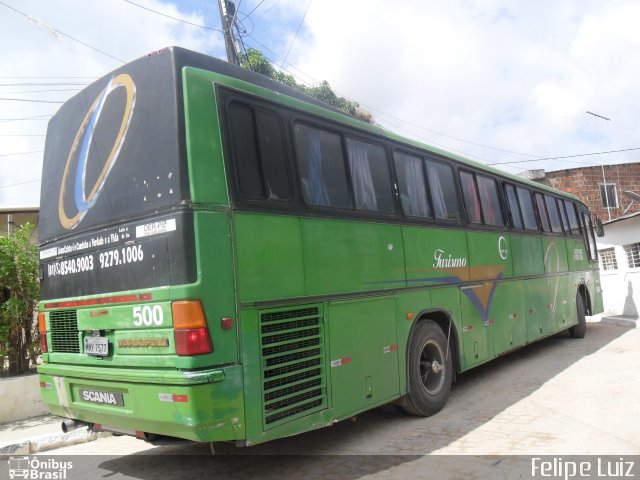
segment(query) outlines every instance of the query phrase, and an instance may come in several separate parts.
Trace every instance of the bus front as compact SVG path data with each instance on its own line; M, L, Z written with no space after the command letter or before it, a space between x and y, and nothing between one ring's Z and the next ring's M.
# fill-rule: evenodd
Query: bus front
M241 368L238 358L228 200L224 182L210 181L209 198L198 199L191 165L201 161L191 153L185 127L184 84L176 50L168 49L126 65L99 80L66 102L49 122L43 165L40 222L40 274L42 298L38 320L44 359L38 370L42 395L52 413L68 419L66 425L89 424L94 427L149 438L150 434L173 436L198 441L237 440L244 438L244 411ZM205 161L223 167L220 156Z

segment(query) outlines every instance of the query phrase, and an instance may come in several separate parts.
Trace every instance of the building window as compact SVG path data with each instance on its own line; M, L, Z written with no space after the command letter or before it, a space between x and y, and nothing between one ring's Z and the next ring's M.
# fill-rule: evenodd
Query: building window
M629 268L640 268L640 243L633 243L635 244L630 244L623 247L626 254Z
M602 201L602 208L618 208L618 200L617 195L616 184L607 184L599 184L600 193Z
M615 252L614 248L608 248L606 249L599 250L599 253L601 261L601 269L605 271L610 270L616 270L618 269Z

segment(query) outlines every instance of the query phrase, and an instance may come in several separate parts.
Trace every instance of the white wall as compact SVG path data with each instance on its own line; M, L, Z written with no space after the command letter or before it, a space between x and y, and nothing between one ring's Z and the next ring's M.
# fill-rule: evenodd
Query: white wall
M0 423L10 422L48 413L48 409L44 404L41 399L39 383L39 376L35 374L16 377L9 377L0 379Z
M640 214L630 218L613 222L605 225L605 236L597 239L597 246L598 250L609 248L614 248L618 269L614 270L600 271L605 312L633 316L637 318L640 310L640 268L629 268L626 254L623 248L624 245L640 242Z

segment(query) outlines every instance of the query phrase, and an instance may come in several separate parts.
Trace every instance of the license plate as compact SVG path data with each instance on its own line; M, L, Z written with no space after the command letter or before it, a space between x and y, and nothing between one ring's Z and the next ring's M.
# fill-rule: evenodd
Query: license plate
M106 337L92 336L88 336L84 338L84 351L86 354L100 356L107 356L109 349L108 344L108 340Z
M124 401L123 394L121 393L89 389L79 389L79 393L81 400L94 403L120 406L124 406Z

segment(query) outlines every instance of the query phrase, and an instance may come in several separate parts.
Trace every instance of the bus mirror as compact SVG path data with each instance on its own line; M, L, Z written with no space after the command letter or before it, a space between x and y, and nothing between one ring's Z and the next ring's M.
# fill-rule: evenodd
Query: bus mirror
M595 225L596 235L599 237L603 237L604 235L605 234L603 225L601 220L597 217L595 217Z

